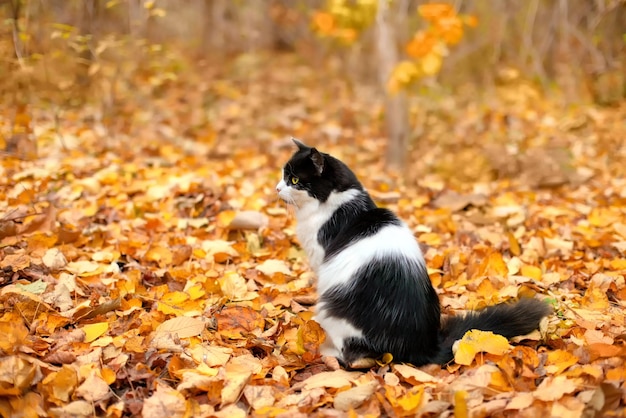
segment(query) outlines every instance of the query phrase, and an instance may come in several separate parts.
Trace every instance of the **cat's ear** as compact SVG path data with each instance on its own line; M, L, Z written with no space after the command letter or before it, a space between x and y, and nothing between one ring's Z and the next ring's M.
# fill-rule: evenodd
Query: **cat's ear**
M322 154L316 149L315 148L311 148L310 158L312 161L318 173L318 175L321 175L324 169L324 158Z
M297 147L298 147L299 151L306 150L311 149L303 143L297 139L293 137L291 137L292 140Z

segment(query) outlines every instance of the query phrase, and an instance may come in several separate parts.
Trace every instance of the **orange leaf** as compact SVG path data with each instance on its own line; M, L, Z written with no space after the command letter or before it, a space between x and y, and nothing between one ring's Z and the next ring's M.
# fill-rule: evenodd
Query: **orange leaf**
M2 336L0 339L0 349L6 353L15 353L20 347L26 343L26 337L30 334L28 330L21 320L15 320L17 321L6 322L4 321L0 322L0 335Z
M227 308L216 314L215 318L217 322L217 329L224 337L233 339L244 338L249 334L260 335L264 329L265 321L259 312L249 307L238 306Z
M453 16L455 13L453 6L448 4L437 3L418 5L418 13L426 20L431 22L446 17Z
M326 336L323 330L317 322L312 320L309 320L299 327L297 337L297 348L303 352L303 357L305 361L313 361L319 354L319 347L325 340Z
M495 276L506 277L508 274L508 268L506 264L503 259L502 255L498 252L491 252L489 256L483 259L479 267L478 272L478 276Z
M330 34L333 30L335 26L335 21L333 15L329 13L323 12L316 12L313 17L313 24L316 29L321 33L325 35Z

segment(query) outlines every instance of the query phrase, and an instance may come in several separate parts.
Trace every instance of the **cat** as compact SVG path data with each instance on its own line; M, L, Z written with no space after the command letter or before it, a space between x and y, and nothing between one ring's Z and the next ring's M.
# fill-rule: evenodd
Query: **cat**
M341 365L348 368L356 368L390 352L394 361L410 363L416 366L434 363L445 364L453 358L452 345L470 329L491 331L509 338L526 334L538 328L540 320L551 313L550 305L536 299L524 298L514 303L503 303L461 316L453 316L442 320L438 296L430 280L421 250L411 230L390 210L378 207L347 165L335 158L292 138L298 149L283 168L282 177L276 188L279 198L295 208L296 234L317 276L317 290L319 297L314 318L326 332L326 339L320 350L322 355L336 357Z

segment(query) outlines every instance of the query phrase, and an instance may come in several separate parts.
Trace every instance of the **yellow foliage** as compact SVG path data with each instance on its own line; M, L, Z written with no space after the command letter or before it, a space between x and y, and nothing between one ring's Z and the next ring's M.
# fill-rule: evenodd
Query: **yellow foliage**
M405 47L406 54L416 62L416 70L410 78L398 76L397 72L403 75L407 73L408 66L404 61L398 64L397 67L405 67L393 72L387 87L390 93L396 93L400 90L408 88L422 77L435 75L440 72L443 64L443 59L447 54L447 45L457 45L462 39L464 34L464 25L472 27L477 26L477 20L474 16L458 15L452 5L439 3L420 5L417 13L429 24L426 28L416 33Z
M312 21L313 28L320 36L334 39L345 45L350 45L356 41L362 32L372 24L375 18L377 7L377 0L360 0L356 1L344 0L328 0L323 11L318 11L313 14Z
M388 82L387 88L392 93L396 93L405 88L420 77L421 74L419 69L415 62L409 61L401 61L394 69Z
M82 328L85 333L85 342L91 342L93 341L108 331L109 327L109 322L99 322L101 323L87 324Z
M470 365L474 359L475 355L480 352L485 352L496 355L501 355L507 352L510 347L508 341L505 337L487 331L475 330L469 330L459 342L454 358L456 363L464 365Z

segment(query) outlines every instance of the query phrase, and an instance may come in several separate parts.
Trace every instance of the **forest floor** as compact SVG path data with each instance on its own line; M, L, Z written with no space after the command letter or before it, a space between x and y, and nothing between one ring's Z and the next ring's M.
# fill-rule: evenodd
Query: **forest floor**
M0 409L2 417L73 416L220 417L393 416L626 416L626 107L564 106L546 99L524 82L498 87L483 97L447 96L415 99L410 112L416 128L407 169L399 174L385 170L380 104L370 92L290 60L251 67L238 63L224 73L191 74L144 102L131 94L115 116L103 116L98 106L59 110L1 108L0 131L5 147L0 164ZM346 161L380 204L393 209L407 222L424 249L431 279L439 293L444 314L455 314L527 295L547 300L556 310L538 331L496 350L497 338L487 336L472 349L480 353L440 366L415 367L384 358L371 370L345 371L320 358L318 350L325 334L311 318L315 298L314 277L294 235L294 215L274 194L281 167L293 151L290 135ZM12 135L15 124L32 134Z

